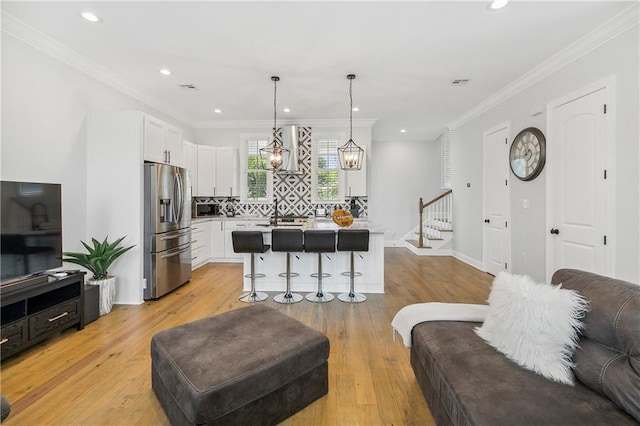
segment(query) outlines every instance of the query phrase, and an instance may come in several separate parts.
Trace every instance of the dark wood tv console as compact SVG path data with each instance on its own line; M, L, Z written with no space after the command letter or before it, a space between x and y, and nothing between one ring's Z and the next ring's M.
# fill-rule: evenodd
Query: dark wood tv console
M0 288L1 304L0 315L1 319L0 340L0 357L4 359L21 351L65 329L74 326L79 330L84 329L84 273L76 273L60 279L56 279L48 277L41 282L24 286L12 285Z

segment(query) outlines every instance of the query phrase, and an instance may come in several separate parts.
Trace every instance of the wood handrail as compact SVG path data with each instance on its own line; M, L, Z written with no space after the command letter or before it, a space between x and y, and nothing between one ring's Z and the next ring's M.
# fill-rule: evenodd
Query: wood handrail
M418 247L424 247L423 222L423 216L424 208L429 206L435 203L448 195L452 193L452 189L448 189L442 193L425 203L423 202L423 198L419 198L419 230Z
M421 205L421 209L430 205L433 204L439 200L452 193L452 189L449 189L425 203L422 202L422 198L420 199Z

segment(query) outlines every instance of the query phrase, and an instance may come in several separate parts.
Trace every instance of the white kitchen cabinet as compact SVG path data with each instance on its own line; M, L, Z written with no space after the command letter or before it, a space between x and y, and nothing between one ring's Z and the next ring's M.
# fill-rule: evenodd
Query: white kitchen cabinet
M223 220L211 221L211 257L215 259L220 259L225 257L225 235L224 226L225 224Z
M195 194L195 190L197 187L198 178L197 180L197 145L191 142L185 140L183 143L183 154L185 166L190 173L191 180L192 194Z
M168 160L167 163L179 167L184 167L185 164L182 153L182 132L179 128L166 124L164 130L164 146Z
M216 162L215 171L216 175L215 196L239 196L238 183L237 185L236 163L237 165L236 150L232 147L218 147L216 150Z
M182 155L182 134L181 130L149 115L144 115L144 160L159 163L170 164L178 166L183 166Z
M215 173L216 151L215 147L203 145L197 145L197 186L194 186L195 189L192 195L197 196L214 196L215 180Z
M367 196L367 149L366 145L361 145L364 151L363 163L360 170L348 171L344 172L345 176L345 196L349 197L352 196Z
M197 163L197 183L195 195L200 196L207 196L226 197L239 195L236 163L237 165L236 150L232 147L214 147L202 145L197 145L197 152L198 156Z
M245 230L253 226L253 224L247 221L243 221L226 220L224 223L224 257L228 259L243 259L243 253L235 253L233 247L232 236L232 232L236 230Z
M191 231L192 259L192 270L194 270L206 263L211 256L211 232L212 222L208 221L192 222Z

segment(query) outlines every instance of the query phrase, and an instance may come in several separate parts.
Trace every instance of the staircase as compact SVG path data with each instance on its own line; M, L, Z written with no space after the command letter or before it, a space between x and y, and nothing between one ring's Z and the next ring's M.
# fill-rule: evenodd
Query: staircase
M402 238L407 248L417 255L451 255L452 251L452 235L453 231L452 218L452 190L447 190L425 203L421 197L419 201L419 225Z

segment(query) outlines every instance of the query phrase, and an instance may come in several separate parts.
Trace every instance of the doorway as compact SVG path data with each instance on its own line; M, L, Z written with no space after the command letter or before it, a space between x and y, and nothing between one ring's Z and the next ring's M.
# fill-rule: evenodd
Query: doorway
M548 131L547 224L547 280L559 268L574 268L609 276L613 270L612 239L613 227L608 226L607 218L615 218L612 189L614 175L609 158L612 147L613 112L612 103L609 98L614 91L612 78L593 85L548 105Z
M485 271L495 276L500 272L509 270L510 260L510 234L508 225L510 208L510 198L508 182L509 176L509 169L508 165L509 155L508 141L510 129L509 123L505 123L483 133L483 216L484 220L483 227L483 267Z

